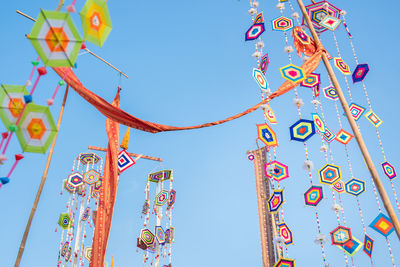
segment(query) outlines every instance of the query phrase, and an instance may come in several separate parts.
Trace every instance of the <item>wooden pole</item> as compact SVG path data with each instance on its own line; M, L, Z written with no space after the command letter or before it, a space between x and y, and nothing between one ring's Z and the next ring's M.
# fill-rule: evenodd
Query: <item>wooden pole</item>
M367 167L370 173L377 188L385 208L394 226L394 228L399 239L400 239L400 224L389 198L385 190L382 182L380 178L368 151L360 132L356 123L349 109L349 107L341 88L330 63L325 53L322 54L322 59L326 68L330 78L335 88L344 111L352 130L362 154ZM316 32L308 15L305 7L302 0L297 0L297 1L317 46L322 46L321 42Z
M17 257L15 262L14 267L19 267L20 263L25 247L25 246L31 226L33 218L35 214L41 195L47 176L55 146L63 115L64 110L69 89L69 86L67 85L64 96L59 115L57 123L57 132L54 138L50 148L45 167L39 188L36 195L28 220L19 249Z
M137 157L150 160L162 162L162 159L160 158L148 156L140 154L132 153L128 153L130 156ZM93 150L101 151L105 152L108 150L105 148L93 146L88 146L88 149Z

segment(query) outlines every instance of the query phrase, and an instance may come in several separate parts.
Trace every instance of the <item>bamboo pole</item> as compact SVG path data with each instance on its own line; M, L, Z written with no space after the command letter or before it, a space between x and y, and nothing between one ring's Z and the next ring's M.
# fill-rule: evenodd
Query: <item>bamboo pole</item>
M156 161L162 162L162 158L153 157L140 154L132 153L127 153L131 156L146 159ZM93 150L101 151L105 152L108 150L105 148L93 146L88 146L88 149Z
M117 68L109 62L107 61L101 57L97 55L88 49L89 48L83 47L85 48L81 48L93 56L100 60L104 63L106 64L123 75L127 78L129 78L129 76ZM37 20L28 15L18 10L16 10L16 14L17 13L35 22ZM59 5L60 9L63 3L63 2L60 1L60 6Z
M392 205L381 180L376 169L366 146L356 123L350 112L349 107L341 88L330 63L325 53L322 54L322 59L326 68L330 78L335 88L344 111L352 130L362 154L367 167L370 173L377 188L385 208L394 226L394 228L399 239L400 239L400 226L399 221L396 215ZM305 7L302 0L297 0L297 1L317 46L323 46L316 32L308 15Z
M35 214L41 195L47 176L50 165L54 150L62 119L66 102L69 89L69 86L67 86L65 92L58 119L57 124L57 132L54 138L50 148L45 167L39 187L28 220L20 245L17 257L15 262L14 267L19 267L20 263L25 247L25 246L31 226L33 218Z

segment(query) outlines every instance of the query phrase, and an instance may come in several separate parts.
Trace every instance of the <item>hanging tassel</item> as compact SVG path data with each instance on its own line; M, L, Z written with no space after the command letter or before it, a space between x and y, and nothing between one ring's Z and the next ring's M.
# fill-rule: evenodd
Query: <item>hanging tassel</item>
M37 70L39 75L38 76L31 90L30 95L33 95L35 89L41 77L42 76L46 74L47 74L47 72L46 67L39 67Z
M120 145L121 148L127 150L128 150L129 141L130 133L130 127L128 127L126 132Z

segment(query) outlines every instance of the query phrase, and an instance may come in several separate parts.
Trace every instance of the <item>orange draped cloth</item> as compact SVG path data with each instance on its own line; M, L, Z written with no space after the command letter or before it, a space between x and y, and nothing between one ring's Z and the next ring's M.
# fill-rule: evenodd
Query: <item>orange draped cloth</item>
M118 123L143 131L154 133L166 131L171 131L195 129L218 125L241 117L254 111L267 102L295 88L301 82L294 83L287 80L267 99L242 112L222 120L202 124L193 126L186 126L182 127L170 126L156 123L143 120L133 116L122 110L118 107L113 106L105 100L84 87L80 81L72 71L70 68L58 67L59 68L52 68L57 72L60 77L63 77L67 84L72 88L88 102L92 105L108 118ZM320 62L324 49L320 49L301 66L304 71L306 77L317 68Z
M103 267L105 256L111 225L118 184L118 168L119 136L119 124L108 118L106 120L106 127L107 135L109 140L104 169L103 178L98 205L96 220L92 246L93 250L89 267ZM119 108L120 104L120 95L118 90L117 94L112 104L112 107Z

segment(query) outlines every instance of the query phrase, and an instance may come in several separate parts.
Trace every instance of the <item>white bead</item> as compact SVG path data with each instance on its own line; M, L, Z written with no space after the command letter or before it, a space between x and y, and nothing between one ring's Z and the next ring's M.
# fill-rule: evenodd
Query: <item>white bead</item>
M318 234L315 239L314 242L317 244L321 244L321 241L323 244L326 243L326 236L323 234Z
M257 48L259 49L263 49L264 47L264 42L262 41L258 41L256 44Z
M292 16L291 14L292 18L297 19L295 18L299 18L299 13L295 12L293 14L292 12Z
M257 8L259 5L260 4L256 1L255 0L252 4L254 8Z
M326 152L328 150L328 146L325 144L324 144L320 147L320 151L322 152Z
M33 83L29 80L27 80L25 84L25 87L30 87L32 84Z
M313 162L311 160L308 160L304 161L304 163L303 168L306 169L313 169L314 165L313 167Z
M315 99L311 101L312 104L316 106L320 104L320 101L319 101Z
M341 10L340 13L340 14L344 16L348 13L344 10Z
M256 14L257 12L258 11L254 8L250 8L248 11L249 14L252 15Z
M261 57L261 53L258 51L255 52L251 55L256 59L260 58Z
M277 9L285 9L285 7L284 3L278 3L276 6Z
M323 5L323 7L324 9L328 9L330 5L329 3L325 2Z
M296 107L300 107L304 105L304 104L303 100L299 98L295 98L294 100L293 98L293 103Z
M285 52L290 53L294 51L293 47L291 46L286 46L284 49Z

